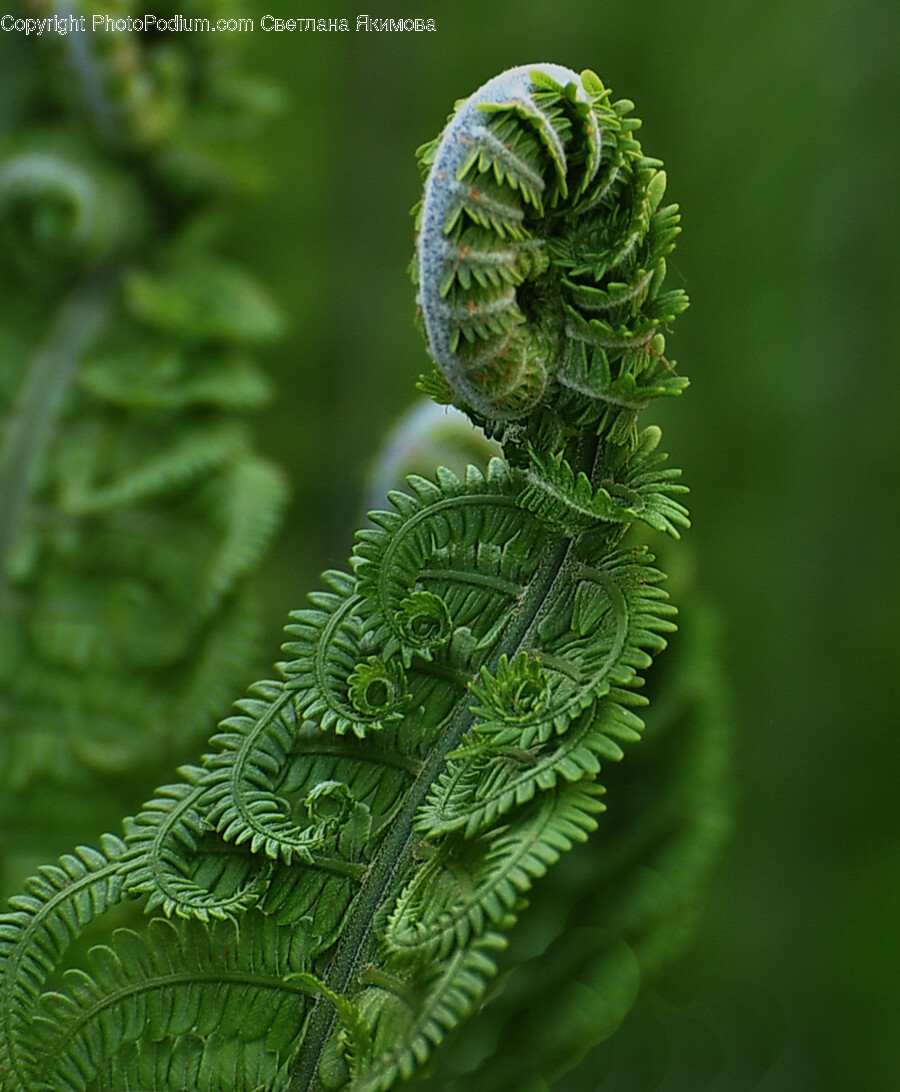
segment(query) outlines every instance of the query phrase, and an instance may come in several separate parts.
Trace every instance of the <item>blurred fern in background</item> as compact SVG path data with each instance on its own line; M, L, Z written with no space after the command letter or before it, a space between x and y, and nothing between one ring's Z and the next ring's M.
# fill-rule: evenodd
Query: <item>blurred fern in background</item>
M242 153L241 139L278 106L274 91L240 70L228 42L202 36L48 34L35 41L2 36L3 112L0 118L0 801L0 890L7 891L41 860L118 822L173 764L191 757L236 687L245 684L258 656L259 610L250 578L277 525L287 492L282 470L255 450L247 414L269 404L273 388L252 354L281 333L282 317L256 280L220 254L218 239L241 199L256 189L257 175Z

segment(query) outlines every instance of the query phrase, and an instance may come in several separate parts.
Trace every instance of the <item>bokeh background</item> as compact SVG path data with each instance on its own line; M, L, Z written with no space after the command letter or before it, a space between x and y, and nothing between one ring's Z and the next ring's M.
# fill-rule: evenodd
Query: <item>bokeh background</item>
M264 356L280 394L258 422L259 446L288 469L294 494L284 529L263 571L268 662L277 657L284 614L301 604L322 568L345 565L372 455L393 419L414 401L413 379L429 366L413 320L411 207L420 196L414 149L437 134L453 104L505 67L544 60L596 71L617 95L636 101L645 151L666 161L670 197L682 205L684 234L669 269L694 300L668 347L693 384L685 397L657 412L674 464L684 466L694 520L688 542L705 595L718 607L734 712L736 804L734 835L711 888L704 923L691 954L663 976L615 1038L618 1050L639 1052L654 1019L670 1039L671 1057L663 1072L635 1065L615 1092L834 1092L894 1089L900 1075L900 905L898 575L900 222L896 193L900 159L900 8L894 0L684 0L675 6L658 0L473 0L378 3L363 9L373 16L433 18L434 33L355 33L357 9L274 3L244 5L255 16L347 18L350 33L262 33L245 36L245 68L268 76L283 96L281 111L245 149L266 175L260 198L236 214L226 248L271 291L288 318L288 334Z
M423 34L261 34L248 41L248 66L275 78L287 97L282 115L252 148L270 174L266 198L241 214L231 245L267 283L289 314L290 334L269 359L282 393L266 422L264 444L291 469L294 505L269 573L273 655L283 608L299 603L320 568L345 564L370 455L390 421L413 400L413 378L428 366L412 318L410 209L420 189L412 150L438 132L453 103L505 67L542 60L595 69L616 94L636 101L644 149L666 161L670 196L682 205L684 232L670 269L694 300L668 345L693 387L661 417L673 460L685 468L695 523L689 537L704 588L719 607L736 719L737 812L734 837L710 893L706 922L691 955L657 985L655 1005L668 1013L667 1032L702 1045L662 1077L619 1089L791 1092L895 1088L900 1074L900 825L898 821L898 538L900 382L897 172L900 168L900 10L894 0L682 0L558 0L554 3L461 0L454 4L374 4L371 15L434 17L437 31ZM358 12L334 7L305 14L354 18ZM277 4L255 9L286 17L297 13Z

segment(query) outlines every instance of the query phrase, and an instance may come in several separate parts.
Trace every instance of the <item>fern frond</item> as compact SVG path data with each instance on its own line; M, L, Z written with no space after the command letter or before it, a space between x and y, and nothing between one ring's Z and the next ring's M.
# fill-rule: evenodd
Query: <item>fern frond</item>
M527 477L527 484L518 499L522 507L533 512L544 521L555 525L574 535L602 523L623 523L629 517L615 506L607 489L601 487L595 490L586 474L582 470L577 476L560 451L543 465L535 458Z
M487 595L505 607L521 592L529 565L528 554L542 534L539 524L524 520L517 508L515 479L500 459L492 459L485 476L476 467L469 467L464 482L443 467L438 470L437 484L418 477L409 479L416 496L395 492L388 496L398 511L369 514L376 527L358 532L354 563L361 598L358 613L364 638L386 658L399 653L407 667L415 656L428 661L449 642L453 627L472 626L479 615L479 630L487 631L484 612Z
M486 928L507 925L520 901L534 883L576 841L582 841L597 825L593 816L604 809L598 798L605 791L589 777L597 770L581 770L575 780L585 779L585 783L567 786L547 794L517 815L515 824L490 831L479 840L462 843L450 841L418 873L399 897L385 931L384 944L391 955L415 953L421 957L446 957L454 947L467 944L472 936L480 936ZM520 806L530 803L530 796L515 802Z
M679 913L620 877L663 843L683 864L685 849L635 782L629 821L603 857L605 873L566 871L565 858L598 827L607 782L616 813L618 778L601 771L641 738L644 675L676 626L649 549L622 541L640 523L675 536L688 522L677 477L657 451L659 430L637 431L636 414L648 398L676 392L658 330L685 302L661 287L677 220L661 203L666 178L633 138L637 124L593 75L540 64L505 73L461 105L439 142L421 154L431 165L419 222L417 280L428 342L450 397L504 447L486 468L411 477L358 535L349 572L330 571L306 608L290 615L280 681L259 682L223 721L200 765L185 767L126 823L126 851L81 861L105 891L141 899L147 920L63 967L75 930L46 910L53 959L8 963L2 1015L22 1091L213 1088L214 1053L220 1053L220 1087L238 1092L385 1092L442 1060L436 1051L483 1002L529 901L548 899L547 870L569 877L562 889L573 911L580 898L637 932L649 967ZM49 478L79 520L108 520L104 565L133 518L183 528L205 512L190 562L155 561L138 545L123 549L123 576L144 566L163 588L165 609L119 651L103 628L70 642L60 619L43 616L33 631L47 661L101 668L166 663L164 616L183 611L200 631L213 625L267 531L277 476L249 451L204 380L180 401L165 394L163 376L116 385L102 373L90 372L84 395L110 402L72 428L77 458ZM613 1027L632 1003L642 964L595 928L556 941L538 918L538 974L565 1020L515 1071L532 1083L554 1079ZM185 257L181 249L128 276L123 340L137 321L192 355L191 338L251 342L267 336L274 321L238 275ZM152 422L97 455L111 406L129 406L143 403L190 413L200 399L212 412L166 449L151 451ZM533 1005L503 988L485 1011L499 1043L516 1015L533 1022ZM28 901L0 931L14 943L37 909ZM508 1068L496 1061L472 1087L486 1087ZM128 113L139 149L148 136ZM203 310L194 326L183 301ZM92 586L114 596L99 571Z
M219 754L207 760L207 772L202 782L204 811L207 822L215 827L226 841L240 845L247 842L252 853L263 852L274 860L280 857L288 864L295 858L312 864L312 850L323 845L327 824L317 823L301 828L284 815L275 794L282 778L298 725L292 695L277 684L256 684L249 698L237 703L242 715L228 718L211 742L222 749Z
M472 739L448 756L446 772L441 776L419 817L417 826L426 837L435 838L452 831L460 831L469 839L493 826L497 819L528 802L537 794L555 788L560 781L576 782L597 776L601 767L600 759L617 762L624 754L612 737L626 735L636 741L643 726L641 720L614 702L602 702L581 716L563 737L552 738L551 742L526 748L512 744L504 745L476 731Z
M135 1042L123 1045L109 1061L99 1067L96 1077L87 1084L86 1092L102 1092L109 1089L129 1089L154 1090L168 1088L189 1089L193 1092L246 1092L264 1089L282 1090L286 1087L278 1078L277 1056L258 1041L250 1042L213 1033L207 1037L185 1034L156 1041L144 1037Z
M365 707L351 695L349 680L365 660L355 615L358 604L353 577L337 571L330 571L322 575L329 591L310 594L312 609L291 612L292 624L286 627L286 633L296 639L284 644L284 652L297 658L279 665L286 679L286 686L296 692L297 712L303 717L316 720L324 730L332 730L341 736L350 731L362 739L370 726L376 729L383 726L380 715Z
M123 279L125 306L130 315L151 328L201 344L216 341L254 344L270 340L282 333L283 323L280 313L267 296L249 276L219 259L214 262L176 259L174 266L161 272L133 272Z
M584 472L576 474L560 452L543 461L534 454L519 503L540 518L574 534L605 522L626 524L637 520L679 539L679 528L690 527L688 510L674 498L689 491L676 480L682 475L680 470L663 468L667 456L654 453L662 434L658 428L650 426L637 437L635 450L612 448L608 462L612 475L596 490Z
M271 541L287 496L283 474L254 452L245 416L271 398L271 386L248 354L282 328L280 312L254 280L220 255L212 224L248 182L239 133L271 107L262 85L238 73L224 39L215 49L183 34L161 52L144 36L73 33L65 49L40 34L29 40L30 81L0 136L0 292L6 305L0 371L0 689L5 693L0 742L0 891L21 871L21 844L41 856L38 831L50 849L118 821L174 763L186 760L209 732L236 683L246 685L256 653L256 624L248 580ZM51 808L36 799L52 786L57 795ZM91 18L76 1L71 17Z
M253 360L242 351L195 353L187 354L164 342L141 339L126 352L110 352L108 357L93 353L80 370L77 384L98 401L125 408L147 411L181 411L198 406L210 406L228 412L262 408L269 403L273 394L272 383Z
M201 839L207 828L206 818L198 807L203 791L195 785L202 773L194 768L181 768L186 782L163 787L133 820L126 821L126 838L130 848L122 867L126 889L132 895L147 894L146 908L149 913L160 908L168 916L195 918L205 922L212 918L228 919L255 905L264 890L265 873L258 868L234 890L225 893L210 889L198 882L192 874Z
M592 1089L605 1055L594 1047L610 1035L633 1003L639 984L684 950L697 926L701 897L729 829L728 726L718 655L718 636L709 609L693 595L686 606L679 637L648 678L649 703L644 741L615 772L600 835L560 860L547 884L538 884L529 895L530 906L500 963L501 974L509 972L480 1012L472 1034L456 1036L452 1048L439 1053L429 1079L437 1086L458 1092L519 1087L515 1080L542 1082L544 1087ZM479 1042L496 1043L495 1052L486 1059Z
M452 956L433 967L427 977L417 985L415 1004L379 987L370 988L364 1001L375 1002L379 1010L378 1034L376 1040L376 1055L368 1071L354 1081L355 1092L386 1092L400 1081L408 1080L441 1042L447 1033L473 1012L483 995L487 981L496 973L495 954L506 946L501 934L486 932L468 947L459 948Z
M277 1054L293 1041L301 1028L310 988L303 972L307 958L289 930L275 926L264 916L249 914L243 918L239 945L233 923L209 925L188 921L177 926L159 918L151 922L145 939L130 929L115 932L111 946L95 946L88 955L87 970L69 970L64 977L68 993L46 993L32 1024L40 1065L40 1079L50 1086L84 1091L101 1067L129 1043L214 1035L224 1042L229 1040L257 1044L257 1050Z
M123 881L119 866L125 850L124 842L111 835L104 835L100 850L83 847L63 856L56 865L43 866L25 885L25 893L10 900L11 911L0 916L0 965L4 974L0 986L0 1073L4 1074L4 1085L12 1092L32 1088L37 1068L37 1048L28 1038L43 986L56 969L64 953L96 916L103 914L121 898Z

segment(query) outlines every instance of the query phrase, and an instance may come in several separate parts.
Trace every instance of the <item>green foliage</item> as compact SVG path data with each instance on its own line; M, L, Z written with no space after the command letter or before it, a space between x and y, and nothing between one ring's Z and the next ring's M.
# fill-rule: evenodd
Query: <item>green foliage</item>
M681 672L660 687L664 749L658 766L635 778L626 824L611 827L587 869L577 849L602 822L605 773L641 737L644 677L675 627L661 572L641 535L687 526L674 471L662 469L658 430L637 428L637 398L678 393L656 331L681 307L660 292L676 214L661 206L662 176L631 135L636 126L594 75L540 66L518 74L527 92L461 106L487 119L455 175L468 195L431 215L427 185L416 271L423 311L443 315L452 333L425 322L445 392L503 443L503 455L459 475L439 467L434 480L414 476L359 533L349 572L332 572L288 625L279 679L256 683L212 738L209 752L125 823L125 844L108 836L102 855L86 850L40 871L0 923L0 1067L10 1091L208 1088L382 1092L431 1070L436 1086L546 1087L618 1024L635 997L639 978L676 948L723 824L709 769L720 709L710 711L708 674L691 680L691 663L709 647L702 634L681 656ZM141 900L149 920L80 955L72 943L122 896ZM170 299L168 272L151 292L138 280L141 318L173 338L194 336L181 314L149 320ZM179 478L165 459L148 459L118 472L142 502ZM503 1059L505 1040L513 1024L544 1028L528 1058ZM206 450L185 440L187 481L204 478ZM645 884L644 863L676 878L669 899ZM111 492L89 481L82 493L102 508ZM510 973L489 1005L487 991L501 964ZM579 920L600 901L606 908L602 927ZM213 306L199 328L231 329ZM462 1023L484 1004L472 1047ZM422 156L440 173L443 141ZM594 371L578 389L586 344ZM552 867L564 882L553 890L539 882ZM585 317L596 305L602 292L607 320ZM479 251L473 267L460 256L470 243ZM506 386L494 364L508 354ZM494 1049L479 1049L478 1034L492 1036ZM434 1053L449 1035L459 1049Z
M117 34L48 36L33 44L30 58L40 79L14 107L0 134L0 278L4 339L0 347L0 691L0 828L0 890L73 839L116 821L177 761L190 756L209 732L238 680L248 680L256 656L257 606L248 579L276 528L286 491L282 472L255 451L243 416L270 400L270 386L250 351L279 332L281 317L258 286L216 253L216 219L248 182L233 160L236 135L266 107L222 48L185 34L163 42Z

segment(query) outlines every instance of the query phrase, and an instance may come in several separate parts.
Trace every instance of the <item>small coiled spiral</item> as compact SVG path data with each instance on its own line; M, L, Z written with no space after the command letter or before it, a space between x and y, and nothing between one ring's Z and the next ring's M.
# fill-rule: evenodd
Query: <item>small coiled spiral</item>
M143 214L143 206L132 184L105 166L98 166L89 157L48 140L43 147L0 150L0 237L8 254L23 271L30 272L42 262L62 261L76 266L106 259L132 241Z

